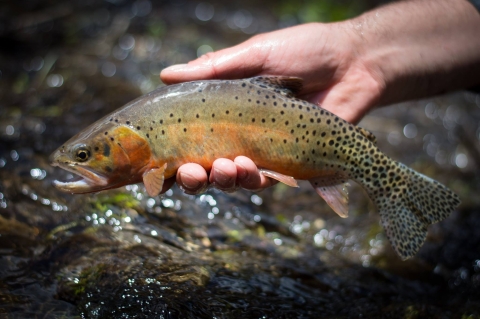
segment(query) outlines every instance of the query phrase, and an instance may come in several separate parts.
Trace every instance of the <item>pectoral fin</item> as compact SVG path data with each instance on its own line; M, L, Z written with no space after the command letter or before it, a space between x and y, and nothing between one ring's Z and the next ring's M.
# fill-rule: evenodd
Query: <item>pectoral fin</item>
M348 183L344 180L338 177L332 176L327 177L319 177L309 180L312 185L316 191L327 203L340 217L344 218L348 217L348 188L347 190Z
M267 177L277 180L289 186L294 187L299 187L296 180L293 177L269 170L261 168L260 170L259 168L260 173Z
M162 167L158 168L152 168L146 171L143 175L143 182L149 195L149 196L153 197L158 195L162 189L164 181L164 173L167 166L166 162Z

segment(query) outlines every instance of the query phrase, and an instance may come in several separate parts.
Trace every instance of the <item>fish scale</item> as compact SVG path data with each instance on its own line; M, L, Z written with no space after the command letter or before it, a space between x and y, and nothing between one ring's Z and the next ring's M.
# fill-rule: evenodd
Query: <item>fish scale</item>
M87 193L143 181L149 194L155 196L161 191L164 179L174 176L182 164L194 162L209 170L216 158L234 158L241 155L251 158L264 174L292 186L297 185L293 178L309 180L316 191L342 217L348 216L348 195L346 185L349 179L363 186L378 209L387 235L398 254L405 259L415 254L425 240L427 225L445 219L460 203L458 197L443 185L389 158L378 149L373 134L349 123L319 107L294 97L301 89L301 82L298 78L280 77L257 77L252 79L199 81L163 87L137 99L93 124L72 138L52 155L52 163L85 178L69 182L56 182L57 188L74 193Z

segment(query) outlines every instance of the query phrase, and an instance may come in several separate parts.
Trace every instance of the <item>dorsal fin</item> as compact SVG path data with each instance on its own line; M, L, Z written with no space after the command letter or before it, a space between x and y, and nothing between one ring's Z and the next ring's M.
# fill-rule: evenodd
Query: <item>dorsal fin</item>
M360 133L374 144L376 145L377 141L375 135L369 131L361 127L357 127Z
M250 82L264 88L268 88L273 90L278 93L291 97L293 97L300 92L303 86L303 80L299 78L295 77L279 76L259 76L250 79Z

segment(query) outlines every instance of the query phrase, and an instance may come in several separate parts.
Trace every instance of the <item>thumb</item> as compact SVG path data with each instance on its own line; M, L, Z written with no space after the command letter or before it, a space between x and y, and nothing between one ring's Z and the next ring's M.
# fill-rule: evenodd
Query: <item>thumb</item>
M250 40L236 46L215 52L208 53L195 60L192 61L187 64L183 64L173 65L161 71L160 78L164 83L168 84L205 79L228 79L249 77L258 74L262 71L266 55L268 54L263 46L257 46Z

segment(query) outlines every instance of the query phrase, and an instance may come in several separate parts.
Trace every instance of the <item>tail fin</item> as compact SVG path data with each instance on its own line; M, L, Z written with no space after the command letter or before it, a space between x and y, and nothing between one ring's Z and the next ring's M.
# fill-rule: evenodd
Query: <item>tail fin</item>
M425 240L427 232L427 226L445 219L460 203L458 196L442 184L415 171L400 163L392 161L390 168L387 173L381 174L380 178L374 179L372 183L368 183L367 191L375 203L380 213L382 224L394 249L404 260L412 256L418 251Z

